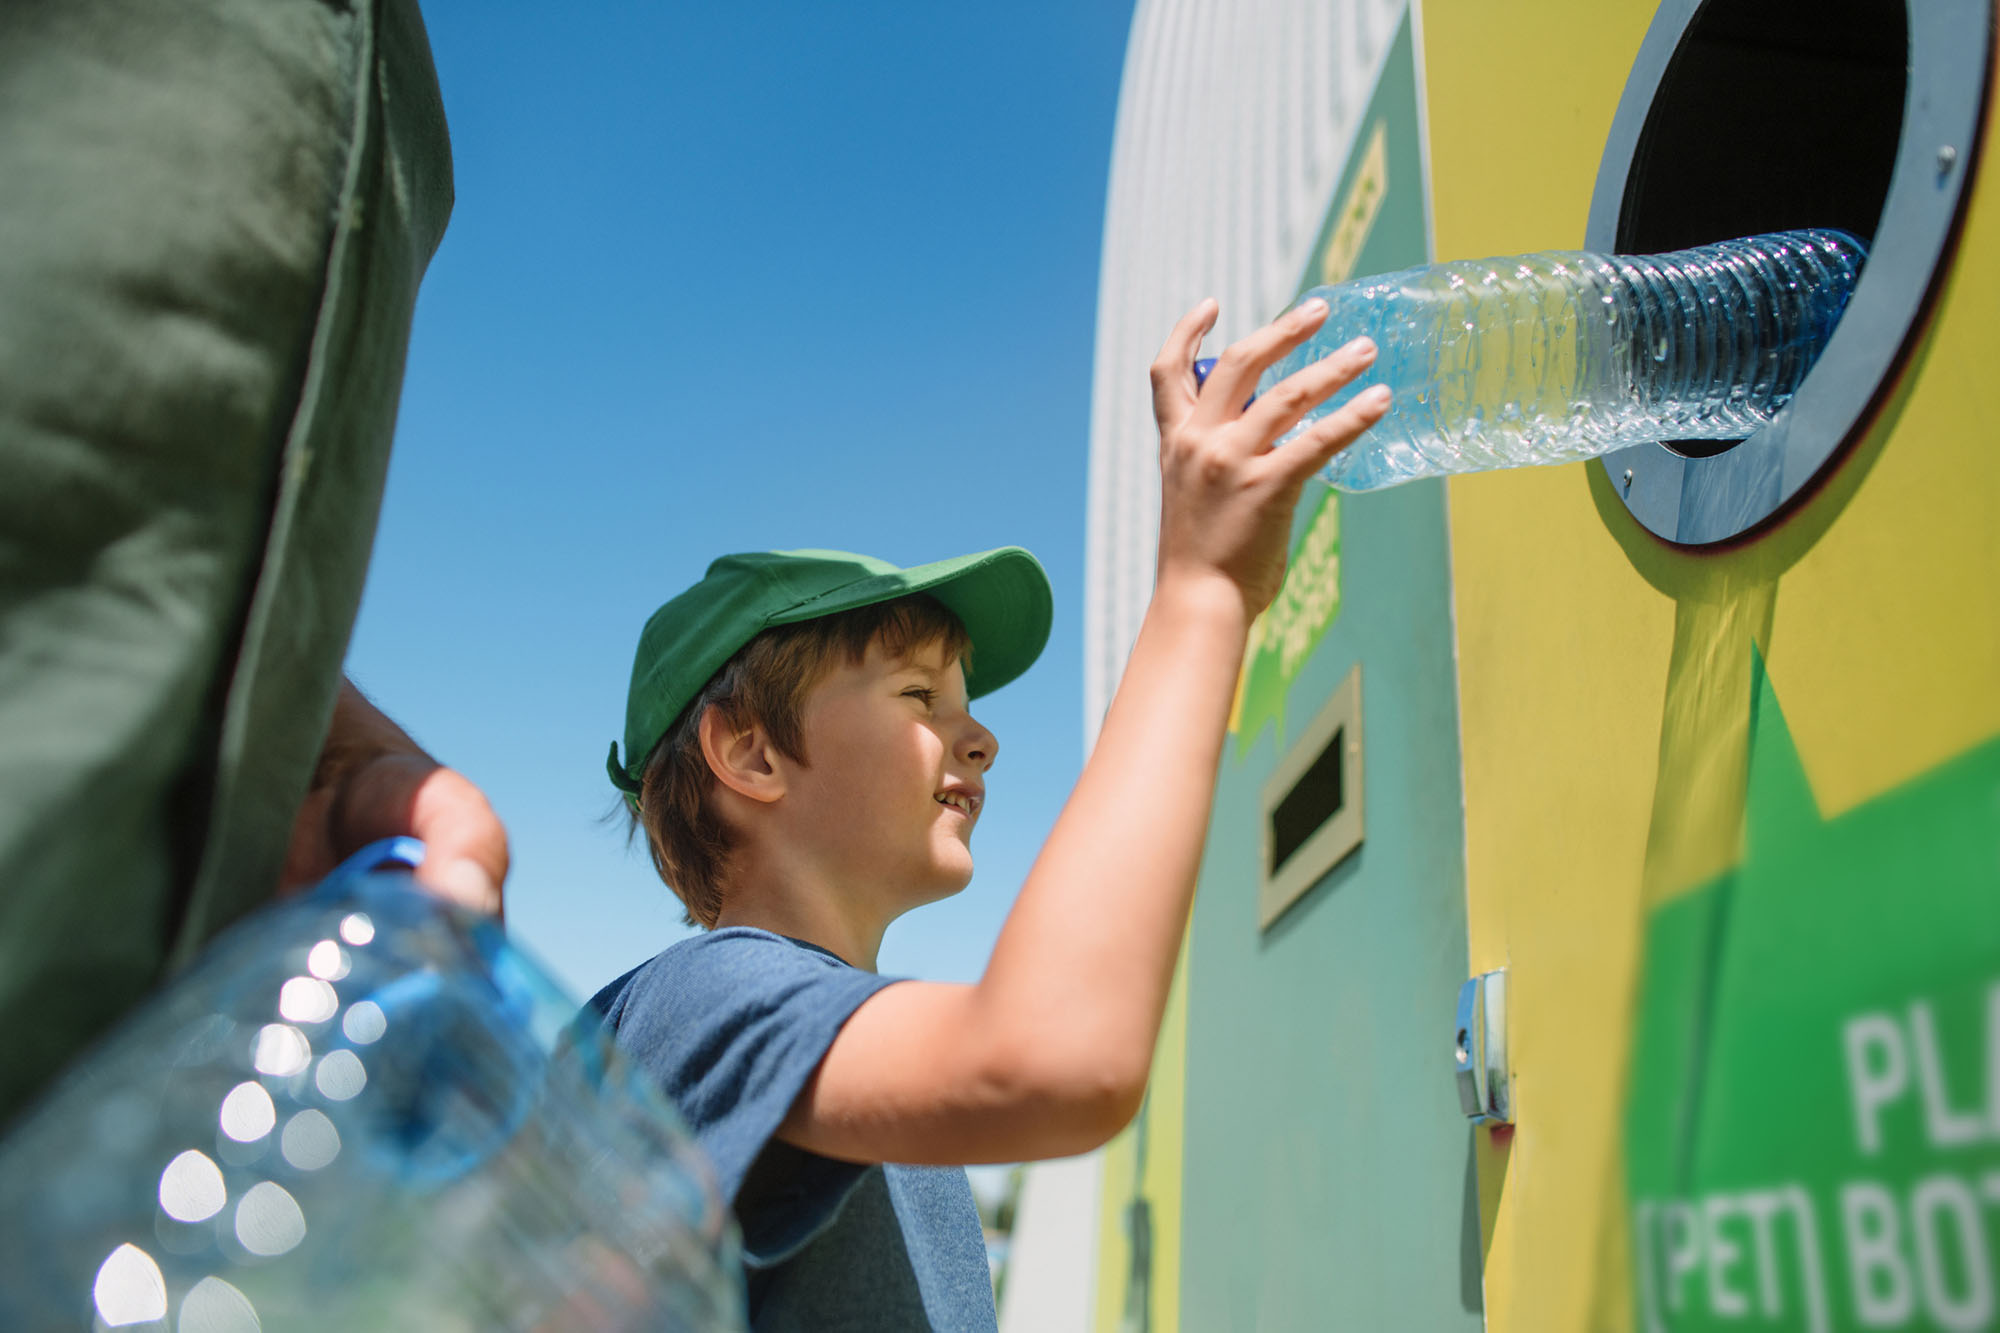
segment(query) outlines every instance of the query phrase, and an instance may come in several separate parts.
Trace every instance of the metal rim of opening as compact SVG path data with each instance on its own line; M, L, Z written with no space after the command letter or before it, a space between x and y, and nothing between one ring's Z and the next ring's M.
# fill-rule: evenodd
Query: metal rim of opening
M1903 0L1908 30L1908 62L1902 119L1889 186L1861 280L1826 350L1783 415L1736 446L1706 457L1690 457L1656 443L1621 450L1598 460L1627 509L1650 532L1680 546L1707 546L1741 537L1778 515L1803 493L1863 428L1913 343L1963 207L1985 107L1993 42L1992 0ZM1624 226L1627 188L1654 103L1688 34L1709 7L1732 0L1664 0L1635 60L1610 131L1593 193L1585 244L1590 250L1615 251Z

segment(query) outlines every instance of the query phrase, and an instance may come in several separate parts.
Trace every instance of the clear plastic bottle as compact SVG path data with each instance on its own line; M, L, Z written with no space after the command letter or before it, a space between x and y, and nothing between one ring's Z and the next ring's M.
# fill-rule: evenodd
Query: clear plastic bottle
M364 852L312 893L257 913L217 941L194 966L99 1045L0 1142L0 1329L135 1327L205 1333L276 1328L625 1330L724 1333L744 1327L735 1227L698 1152L659 1092L490 920L413 890L408 877L422 846L402 838Z
M1331 462L1323 475L1341 490L1368 491L1424 476L1566 462L1656 440L1741 438L1770 421L1789 400L1830 338L1866 259L1863 244L1843 231L1803 230L1750 237L1647 258L1555 251L1510 258L1446 263L1311 290L1331 307L1321 331L1264 375L1259 391L1364 333L1380 347L1373 370L1310 414L1316 419L1372 383L1388 384L1395 394L1384 420Z

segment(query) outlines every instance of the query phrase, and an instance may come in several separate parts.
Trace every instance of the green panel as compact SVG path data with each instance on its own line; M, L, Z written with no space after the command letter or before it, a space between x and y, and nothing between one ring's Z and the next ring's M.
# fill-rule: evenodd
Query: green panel
M1458 1111L1450 1055L1456 993L1466 974L1463 829L1444 487L1427 481L1340 501L1338 617L1298 666L1278 715L1226 753L1194 917L1190 964L1181 1287L1183 1328L1422 1333L1481 1328L1478 1230L1469 1126ZM1260 793L1279 758L1358 660L1362 676L1366 834L1361 845L1262 933L1257 926ZM1407 267L1428 260L1413 51L1407 18L1359 130L1321 246L1334 236L1376 124L1386 126L1387 189L1353 267L1358 274ZM1318 506L1312 493L1301 507L1297 537Z
M1638 1322L1641 1329L1992 1329L2000 1312L2000 919L1993 894L2000 867L2000 744L1992 740L1832 820L1822 822L1773 688L1756 664L1743 863L1716 882L1658 908L1649 923L1627 1133Z

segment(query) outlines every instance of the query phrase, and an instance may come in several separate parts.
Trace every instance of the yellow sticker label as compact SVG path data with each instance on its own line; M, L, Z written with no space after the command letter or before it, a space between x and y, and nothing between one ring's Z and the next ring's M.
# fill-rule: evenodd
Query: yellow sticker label
M1379 119L1372 126L1353 181L1337 212L1338 220L1321 255L1320 279L1323 284L1330 285L1346 281L1350 276L1376 221L1389 184L1386 121Z

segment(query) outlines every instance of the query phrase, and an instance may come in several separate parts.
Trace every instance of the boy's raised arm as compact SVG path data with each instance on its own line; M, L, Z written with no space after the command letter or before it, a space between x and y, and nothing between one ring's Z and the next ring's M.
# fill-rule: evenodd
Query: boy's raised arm
M1243 409L1262 371L1310 336L1327 314L1323 302L1309 302L1226 350L1199 393L1191 364L1218 311L1207 300L1179 321L1151 371L1161 437L1162 504L1156 589L1094 750L1004 925L985 976L972 987L909 982L884 989L854 1012L792 1110L779 1136L809 1150L852 1160L951 1164L1060 1156L1097 1146L1128 1121L1139 1105L1193 894L1226 723L1249 626L1282 582L1292 513L1305 480L1384 414L1389 394L1378 387L1320 420L1281 450L1272 445L1310 409L1370 366L1376 349L1363 339L1295 374Z

